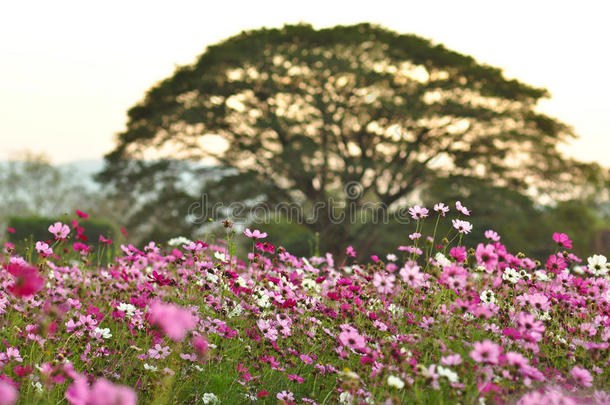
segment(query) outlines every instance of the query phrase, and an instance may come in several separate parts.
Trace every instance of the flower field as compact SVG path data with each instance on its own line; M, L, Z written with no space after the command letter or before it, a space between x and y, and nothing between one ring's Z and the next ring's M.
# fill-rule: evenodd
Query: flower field
M35 241L20 256L12 243L4 242L0 275L0 404L68 404L76 405L293 403L298 404L610 404L610 277L610 263L600 254L581 259L570 252L573 243L565 233L549 234L549 243L557 246L556 253L540 261L518 252L508 252L496 231L471 229L469 209L458 203L454 210L440 203L432 209L416 206L409 210L418 227L395 252L382 252L358 263L356 250L348 246L340 258L329 254L303 258L265 242L267 235L259 230L234 231L232 223L225 221L226 241L194 241L177 237L164 246L152 242L142 248L115 242L101 235L97 252L81 237L86 215L80 211L72 224L49 224L49 240ZM447 221L453 225L449 234L420 235L423 221ZM464 234L483 231L489 242L475 246L462 246ZM235 255L236 238L249 238L253 250L240 256ZM122 253L104 265L105 249L115 248Z

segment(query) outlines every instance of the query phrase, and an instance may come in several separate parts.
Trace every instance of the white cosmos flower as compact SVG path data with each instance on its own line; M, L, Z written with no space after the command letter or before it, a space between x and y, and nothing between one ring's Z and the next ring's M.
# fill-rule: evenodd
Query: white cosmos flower
M493 291L488 289L481 292L480 297L481 301L485 303L495 304L496 300L495 295Z
M32 385L34 388L38 393L42 393L43 392L43 388L42 384L38 381L32 381Z
M438 252L435 256L435 261L439 263L442 266L449 266L451 263L451 261L446 258L441 252Z
M105 339L112 337L112 335L109 328L102 328L96 327L95 329L95 333Z
M204 395L203 393L202 400L203 404L216 404L220 402L217 396L213 393L205 393Z
M135 314L136 308L134 305L122 302L117 306L117 309L123 312L130 318Z
M176 246L180 245L185 244L187 245L191 243L191 239L190 241L188 238L181 236L170 239L167 243L171 246Z
M521 275L515 269L511 268L507 268L504 272L502 276L502 280L508 281L513 284L516 284L520 279L521 281Z
M451 369L438 365L436 368L436 372L441 376L446 377L450 382L455 383L459 381L459 379L458 374L451 370Z
M599 276L603 276L607 274L609 270L607 264L607 258L602 255L595 255L588 258L588 267L590 271L594 273L594 275Z
M339 396L339 400L340 404L345 405L349 404L351 405L353 402L353 396L347 391L343 391Z
M402 389L405 385L404 381L398 377L393 375L391 375L387 378L387 382L388 386L393 387L398 389Z

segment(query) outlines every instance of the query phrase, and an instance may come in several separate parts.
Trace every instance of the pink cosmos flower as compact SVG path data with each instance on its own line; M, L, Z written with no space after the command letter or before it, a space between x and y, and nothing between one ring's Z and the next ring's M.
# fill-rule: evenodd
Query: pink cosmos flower
M89 388L85 377L78 375L65 393L65 397L71 405L136 405L137 399L136 393L129 387L114 384L104 378L99 379Z
M495 251L494 246L490 244L484 245L481 243L479 243L475 252L475 256L479 265L483 265L488 272L494 270L498 263L498 257Z
M9 233L13 234L17 231L12 227L7 227L6 230Z
M540 293L536 293L527 296L527 300L530 305L537 310L542 311L548 311L552 308L549 300L546 295Z
M573 366L570 373L576 381L576 383L585 387L591 387L592 385L593 378L588 370L577 366Z
M453 226L458 232L462 234L466 234L470 233L473 227L473 226L470 222L456 219L453 219L452 222Z
M91 248L91 247L85 244L80 242L76 242L75 244L74 242L73 248L74 250L79 252L83 255L84 255L88 254Z
M572 242L569 238L567 234L563 233L556 233L558 232L554 233L552 237L555 242L561 247L569 249L573 248L572 247Z
M90 398L89 400L91 405L106 405L110 404L117 405L135 405L137 401L137 397L135 392L131 388L124 386L114 384L104 378L99 378L93 385L90 392Z
M550 271L557 274L561 272L565 269L567 268L567 263L561 256L557 255L550 255L548 259L545 267Z
M209 344L207 340L203 336L197 335L198 336L194 336L191 342L196 352L201 358L205 358L207 355L209 348Z
M519 333L522 335L529 336L537 342L541 340L545 329L544 325L542 321L536 319L534 315L524 312L520 312L517 316L516 322L519 329Z
M410 287L415 289L421 287L424 281L423 276L418 265L412 261L408 261L405 265L400 271L399 273L403 281Z
M159 301L154 301L149 308L149 319L151 324L158 325L171 340L178 341L182 341L188 332L196 327L197 319L190 311L172 303L166 304Z
M34 295L44 287L44 279L39 274L36 268L27 264L14 263L10 263L6 268L9 273L15 277L15 280L13 284L9 289L10 293L18 297L24 297Z
M18 395L17 390L14 385L9 382L4 380L0 380L0 405L13 405L17 400Z
M302 354L299 356L302 361L306 364L311 364L313 363L313 359L309 356L304 354Z
M292 392L283 390L285 391L283 391L279 393L277 393L276 398L281 401L287 402L290 401L294 401L294 396Z
M14 360L18 362L23 362L19 349L16 347L8 347L6 350L6 359L10 360Z
M87 219L89 215L78 209L76 209L75 212L78 217L85 219Z
M62 224L61 222L57 222L49 226L48 231L54 235L56 240L57 239L65 239L70 232L70 229L68 225Z
M395 277L393 274L389 274L385 275L381 273L375 273L373 280L373 284L377 290L381 294L391 294L394 288Z
M492 230L486 230L484 234L486 238L491 240L495 242L499 242L501 238L498 234L498 233Z
M53 250L52 250L47 243L41 241L37 241L35 247L38 253L42 255L43 257L47 257L53 254Z
M482 363L499 364L499 357L502 351L502 347L499 345L489 340L483 340L485 341L474 342L474 349L470 353L470 357L477 362Z
M356 257L356 252L352 246L348 246L346 250L346 255L352 257Z
M112 240L106 238L102 235L100 233L99 238L99 242L101 243L108 244L108 245L112 244Z
M302 383L305 381L304 378L299 376L295 374L287 374L288 379L292 381L294 381L298 383Z
M466 207L462 206L461 202L460 201L456 201L456 209L463 214L467 216L471 215L470 214L470 212Z
M168 345L164 347L157 343L154 347L149 349L147 353L148 353L149 358L154 359L162 359L168 356L171 352Z
M445 204L441 202L434 205L434 211L438 212L444 217L447 212L449 212L449 207L445 205Z
M449 366L458 365L462 363L462 359L460 355L458 354L454 354L452 355L446 356L441 358L441 364L444 365Z
M261 233L258 229L256 229L253 231L252 231L248 228L246 228L246 229L244 232L245 235L250 238L257 239L261 239L267 237L267 233L265 232Z
M428 209L427 209L418 205L413 206L415 207L410 207L408 211L412 218L416 220L422 219L427 217L429 212Z
M450 256L454 258L457 262L461 263L464 262L467 256L467 251L465 246L460 246L458 247L452 247L450 250Z
M345 330L340 333L338 338L341 344L355 350L361 350L365 348L365 338L357 332L353 330Z
M505 354L506 361L509 365L517 367L519 369L521 369L528 365L529 362L528 359L519 353L515 352L509 352Z
M272 341L276 341L278 337L278 331L273 324L269 321L261 319L257 320L257 325L260 331L263 333L264 337Z

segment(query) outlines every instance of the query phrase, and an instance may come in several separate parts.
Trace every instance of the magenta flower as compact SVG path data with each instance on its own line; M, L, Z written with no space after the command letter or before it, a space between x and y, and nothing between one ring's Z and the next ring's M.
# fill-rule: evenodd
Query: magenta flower
M82 211L78 209L76 209L75 212L77 216L81 218L86 219L88 218L89 214L85 213Z
M457 262L461 263L464 262L467 257L467 251L465 246L460 246L458 247L452 247L450 250L450 256L454 258Z
M99 242L101 243L108 244L108 245L112 244L112 240L106 238L102 235L100 233L99 238Z
M558 232L554 233L552 237L555 242L561 247L568 249L572 249L572 240L570 240L567 234L563 233L556 233Z
M566 269L568 264L567 263L561 256L557 255L550 255L546 263L546 269L552 272L557 274L561 272L565 269Z
M295 374L287 374L288 379L292 381L294 381L298 383L302 383L305 381L304 378L299 376Z
M481 363L498 364L500 355L502 351L502 347L499 345L489 340L483 340L485 341L474 342L474 349L470 353L470 357L477 362Z
M267 237L267 233L266 232L262 232L262 233L257 229L256 229L253 231L252 231L248 228L246 228L246 230L244 232L245 235L250 238L257 239L261 239Z
M166 304L159 301L154 301L149 308L149 319L151 324L158 325L169 338L175 341L182 341L188 332L196 327L197 319L190 311L172 303Z
M16 403L18 395L17 390L14 385L9 382L10 381L0 380L0 405L12 405Z
M73 248L74 250L79 252L83 255L84 255L88 254L91 248L91 247L83 243L79 242L75 242L73 246Z
M570 372L571 376L575 379L576 383L582 386L587 387L591 387L592 385L593 378L588 370L574 365Z
M196 352L201 358L205 358L207 355L209 348L209 344L207 340L203 336L197 335L198 336L194 336L191 342Z
M44 284L44 279L39 274L36 268L27 264L11 263L5 268L15 279L13 285L8 288L10 293L18 297L27 297L35 294L43 288Z
M62 224L61 222L57 222L49 226L48 231L54 235L56 240L57 239L65 239L70 232L70 229L68 225Z
M348 246L346 249L346 255L352 257L356 257L356 252L352 246Z

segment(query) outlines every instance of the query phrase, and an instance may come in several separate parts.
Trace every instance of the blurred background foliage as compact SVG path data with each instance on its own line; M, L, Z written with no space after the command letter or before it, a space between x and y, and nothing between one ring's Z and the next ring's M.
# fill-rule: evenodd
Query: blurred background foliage
M8 225L10 216L60 216L81 208L96 218L127 228L134 243L163 242L178 235L199 239L226 235L219 221L231 216L240 232L246 225L269 232L269 241L300 255L327 251L340 254L350 244L364 256L394 251L398 245L407 245L416 224L396 220L408 206L417 203L430 207L439 200L452 206L458 199L472 210L473 232L465 239L470 243L483 242L483 231L494 228L509 248L540 258L554 251L552 232L565 232L573 239L577 255L610 252L610 176L608 168L567 158L556 148L576 136L568 125L536 111L537 101L550 95L545 90L503 77L502 71L414 35L402 35L368 23L317 30L304 23L281 28L247 31L207 48L195 63L177 68L173 76L158 82L128 113L127 129L117 136L116 148L105 157L105 165L92 185L78 173L51 165L45 157L28 154L2 164L0 172L0 222ZM384 205L388 222L380 224L356 214L357 221L331 221L326 214L312 222L277 212L265 218L243 213L236 219L230 205L239 202L246 213L280 203L298 207L305 216L314 212L317 202L333 200L334 208L351 205L361 214L367 203ZM434 219L427 221L422 234L432 233ZM361 189L350 194L344 186L357 183ZM448 218L439 229L440 236L451 226ZM24 224L25 232L39 233Z

